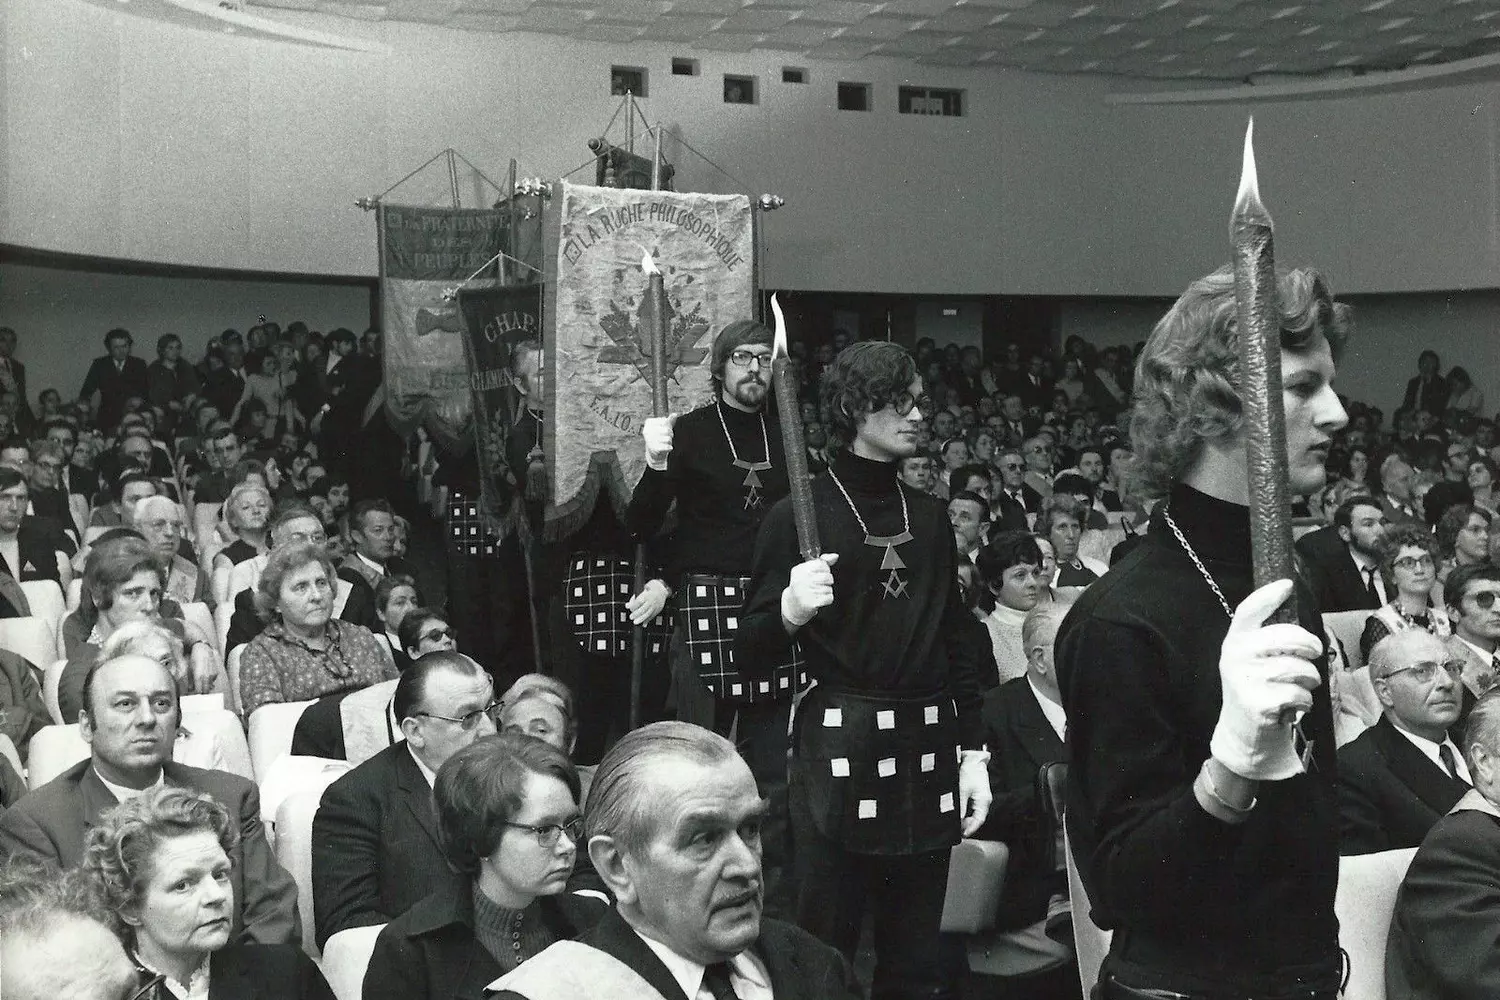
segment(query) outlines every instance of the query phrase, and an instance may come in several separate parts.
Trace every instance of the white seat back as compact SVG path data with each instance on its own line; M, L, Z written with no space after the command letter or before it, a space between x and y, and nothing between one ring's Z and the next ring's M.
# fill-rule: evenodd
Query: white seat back
M266 557L262 555L249 559L237 564L232 568L229 579L229 593L230 603L242 591L255 588L258 584L262 572L266 563Z
M89 746L84 740L76 725L55 725L44 727L32 736L29 746L28 765L28 788L34 789L48 782L81 761L91 756Z
M302 714L315 701L307 701L267 704L255 710L248 721L248 740L252 767L257 781L263 780L272 764L279 758L290 754L296 724Z
M233 614L235 609L232 602L227 602L217 606L213 612L214 636L220 653L227 654L228 650L227 640Z
M80 494L69 494L68 499L68 505L71 518L79 537L83 537L89 517L89 504L88 499Z
M231 710L237 713L242 713L242 705L240 683L240 662L243 654L244 646L240 645L230 650L225 662L227 685L226 695L228 706Z
M82 585L82 580L81 576L76 576L69 583L66 600L66 607L69 612L76 610L81 605Z
M400 728L395 724L392 703L398 679L390 679L348 694L339 704L346 758L354 766L374 756L399 738Z
M336 580L336 589L333 612L333 617L340 617L352 592L352 584L341 578Z
M1109 950L1113 932L1101 929L1092 921L1090 904L1073 855L1070 838L1065 833L1064 840L1075 948L1083 996L1088 997L1097 981L1102 963Z
M187 705L188 698L212 699L222 697L215 695L194 695L183 699L183 727L191 736L180 737L174 747L174 760L180 763L233 773L254 781L255 776L246 734L238 717L222 707L222 699L218 708Z
M59 704L59 689L61 676L68 660L61 660L50 664L46 668L43 675L43 697L53 724L65 724Z
M309 956L317 957L313 915L312 858L312 824L321 799L322 789L305 789L295 791L280 802L275 814L275 853L280 864L292 877L298 888L298 910L302 917L302 947Z
M328 983L337 1000L361 1000L363 993L363 982L378 937L385 924L345 929L331 936L323 949L321 968Z
M20 655L41 671L59 657L56 628L45 619L33 616L0 620L0 648Z
M1339 944L1349 957L1349 980L1342 1000L1386 1000L1385 955L1389 928L1400 886L1417 849L1411 848L1358 856L1341 857L1334 909L1339 923Z
M204 639L213 644L219 655L221 662L223 657L223 646L219 641L212 611L205 602L189 602L181 605L184 622L190 624L201 633Z
M24 778L26 771L22 764L18 751L9 736L0 733L0 757L4 758L14 770L17 776Z
M1362 609L1353 611L1325 612L1322 616L1325 628L1339 640L1344 647L1350 671L1366 665L1360 649L1360 641L1366 622L1374 611Z
M55 630L66 612L66 600L60 585L52 580L21 581L20 585L27 598L32 616L38 617L51 621Z

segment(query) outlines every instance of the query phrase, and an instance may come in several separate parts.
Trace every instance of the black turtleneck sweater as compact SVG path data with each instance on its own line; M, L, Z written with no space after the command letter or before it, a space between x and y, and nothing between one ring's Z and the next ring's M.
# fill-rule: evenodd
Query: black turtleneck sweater
M905 565L907 597L886 597L889 570L880 568L887 549L864 544L865 536L848 504L827 472L813 479L812 489L822 551L841 556L833 568L835 600L796 633L809 675L832 689L923 697L945 692L956 704L961 746L977 750L983 742L982 693L989 679L970 644L955 640L973 623L957 588L955 540L942 501L899 485L895 463L873 462L841 449L831 467L850 494L871 535L898 535L903 523L899 490L905 490L913 539L895 549ZM750 676L784 662L792 640L781 621L780 600L792 567L801 561L790 498L775 504L762 525L756 545L750 598L738 630L736 665Z
M1335 791L1336 761L1326 657L1317 664L1324 680L1301 727L1314 746L1310 773L1258 786L1257 803L1246 822L1234 826L1209 815L1198 803L1191 787L1205 759L1222 704L1218 659L1229 618L1157 509L1141 543L1080 597L1059 631L1055 656L1071 746L1067 823L1097 923L1115 930L1110 960L1125 983L1193 994L1279 998L1338 988L1340 967L1334 900L1338 869L1338 820ZM1248 509L1178 485L1165 505L1233 608L1253 590ZM1305 628L1322 635L1310 592L1299 585L1299 616Z
M673 445L665 472L647 469L635 489L626 517L627 525L637 538L648 538L660 531L672 502L676 500L677 524L662 550L665 578L675 587L682 573L749 575L757 532L767 512L789 489L780 429L773 406L759 413L750 413L722 403L723 426L713 403L682 415L675 424ZM745 507L747 470L735 466L725 434L726 427L740 459L751 464L769 458L771 469L757 472L762 502L755 508Z

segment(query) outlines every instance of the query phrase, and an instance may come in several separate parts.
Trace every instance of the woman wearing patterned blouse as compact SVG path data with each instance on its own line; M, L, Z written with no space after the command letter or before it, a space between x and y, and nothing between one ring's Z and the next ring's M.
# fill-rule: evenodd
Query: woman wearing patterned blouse
M295 543L272 550L255 592L256 611L269 623L259 635L245 645L240 664L242 709L246 719L261 705L317 699L330 694L358 689L398 676L394 663L376 637L367 628L332 618L337 576L324 548L310 543Z

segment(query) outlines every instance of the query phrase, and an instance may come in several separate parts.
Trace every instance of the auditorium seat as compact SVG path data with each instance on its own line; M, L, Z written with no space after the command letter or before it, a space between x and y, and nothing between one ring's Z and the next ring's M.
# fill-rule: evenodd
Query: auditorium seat
M256 587L265 563L260 557L245 560L235 565L232 569L230 575L229 589L230 599L229 603L233 604L233 598L242 591Z
M53 724L66 724L67 720L63 718L59 702L59 691L61 675L68 662L64 659L51 663L45 668L42 681L43 697Z
M329 938L323 950L321 965L322 972L337 1000L361 1000L363 981L378 937L385 924L351 928L337 932Z
M68 507L79 538L83 538L90 514L88 499L80 494L69 494L68 499Z
M347 761L303 755L286 755L278 758L270 767L266 774L258 778L257 783L260 792L262 821L270 825L273 835L276 813L282 802L298 792L312 790L320 795L327 786L349 771L350 767Z
M1348 669L1354 670L1364 666L1364 659L1360 649L1360 641L1366 622L1373 612L1367 609L1349 611L1325 612L1322 616L1325 628L1343 644L1345 654L1348 660Z
M66 599L60 586L56 581L48 580L23 581L20 585L26 597L33 617L38 617L51 622L53 632L57 633L66 611Z
M392 679L363 688L344 697L339 706L344 740L346 758L353 766L374 756L400 738L400 728L394 720L393 699L398 680Z
M0 648L20 655L39 671L59 658L57 632L47 620L34 616L20 618L0 619Z
M1339 922L1339 944L1349 957L1349 979L1341 1000L1385 1000L1385 954L1389 928L1400 885L1417 849L1411 848L1357 856L1341 857L1334 909Z
M82 581L81 576L76 576L71 580L67 591L66 604L67 611L70 612L77 610L81 603L82 589Z
M36 789L90 756L90 749L76 725L51 725L38 730L30 740L28 754L28 788Z
M316 959L319 953L316 945L312 875L312 824L321 799L322 788L302 788L283 798L276 809L274 818L275 838L274 847L277 860L292 877L298 889L298 910L302 917L302 947L307 954Z
M4 758L14 770L17 776L24 780L26 771L22 764L19 753L10 737L0 733L0 758Z
M1100 968L1110 946L1112 932L1100 928L1093 922L1089 901L1072 852L1071 839L1067 837L1065 824L1065 849L1075 948L1083 996L1089 996L1098 979Z
M222 695L186 695L182 700L182 726L192 737L184 739L180 738L174 748L174 759L181 763L227 771L254 781L255 777L249 746L244 729L238 717L223 707Z
M184 622L192 624L216 650L221 664L223 663L223 646L219 641L212 611L205 602L189 602L181 605Z
M248 739L253 770L257 781L263 780L272 764L280 757L290 754L294 731L298 720L302 714L315 701L304 701L268 704L255 709L248 721Z

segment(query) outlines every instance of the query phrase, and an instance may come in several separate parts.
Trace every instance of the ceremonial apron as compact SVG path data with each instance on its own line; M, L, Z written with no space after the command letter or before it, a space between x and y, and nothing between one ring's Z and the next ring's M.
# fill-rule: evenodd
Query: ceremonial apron
M787 660L775 666L767 676L752 680L743 676L734 664L734 644L750 582L750 577L686 574L677 593L681 632L695 671L706 688L718 699L739 705L762 704L790 699L794 693L806 686L807 678L798 643L793 643Z
M837 690L818 683L803 697L795 718L790 782L801 787L818 831L850 852L875 855L910 855L952 847L960 838L961 818L958 791L959 742L954 701L944 694L922 698Z
M576 551L570 556L564 583L564 605L570 632L582 651L599 656L622 656L630 650L633 630L625 604L634 593L634 567L630 561L613 556L599 556ZM669 605L646 625L646 653L652 656L661 655L666 649L671 630Z

